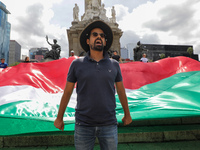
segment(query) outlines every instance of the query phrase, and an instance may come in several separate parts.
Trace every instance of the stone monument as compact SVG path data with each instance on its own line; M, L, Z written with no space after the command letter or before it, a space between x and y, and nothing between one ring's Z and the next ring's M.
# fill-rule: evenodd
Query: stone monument
M102 20L108 24L111 28L113 31L113 43L109 51L111 51L111 52L115 50L120 54L120 39L122 35L123 32L118 27L118 25L116 21L116 13L113 5L113 8L112 6L111 15L113 17L109 18L106 16L106 12L105 5L103 4L101 4L101 0L85 0L85 13L81 16L81 20L79 20L79 16L77 16L78 12L79 12L79 8L77 4L75 4L75 6L73 10L73 18L72 25L69 30L68 28L67 31L68 38L69 44L69 57L70 55L70 51L73 50L76 56L77 55L78 56L85 55L84 50L82 50L82 49L79 42L79 38L80 34L82 31L87 25L95 20Z
M60 58L60 55L61 49L60 45L57 44L57 40L55 39L53 39L53 44L51 44L48 40L48 36L46 36L46 40L49 45L50 45L52 49L48 52L45 54L44 59L46 59L46 61L52 60L56 60Z

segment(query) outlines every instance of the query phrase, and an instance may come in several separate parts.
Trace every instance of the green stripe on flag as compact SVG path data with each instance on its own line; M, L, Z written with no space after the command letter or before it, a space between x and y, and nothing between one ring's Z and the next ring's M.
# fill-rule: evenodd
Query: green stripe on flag
M144 86L137 90L130 90L130 92L127 92L128 103L133 121L136 120L161 119L181 117L185 117L200 116L200 71L194 71L190 72L180 73L167 78L155 83ZM27 133L42 132L46 132L59 131L54 127L53 123L58 112L59 105L50 102L36 101L30 101L20 101L13 103L11 103L0 106L0 136L5 135L23 134ZM74 131L74 122L75 109L68 107L66 110L64 117L65 123L65 131ZM121 123L121 120L124 114L120 103L117 94L116 96L116 114L118 122Z

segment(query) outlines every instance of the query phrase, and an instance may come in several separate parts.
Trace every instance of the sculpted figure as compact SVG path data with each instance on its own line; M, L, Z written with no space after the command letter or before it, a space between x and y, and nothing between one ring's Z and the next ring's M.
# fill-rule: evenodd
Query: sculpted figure
M73 17L74 21L79 21L79 8L77 4L75 4L75 7L73 9Z
M112 6L111 13L112 16L111 21L112 23L116 23L116 14L114 6Z
M143 50L142 45L140 41L139 42L138 40L137 45L133 50L134 50L134 59L135 61L139 61L140 60L140 56L141 56Z
M51 44L48 40L48 36L46 36L47 43L50 45L51 45L52 49L47 53L46 54L44 58L47 59L45 58L50 58L55 60L58 59L59 59L60 55L61 49L60 45L57 44L57 40L55 39L53 40L54 44Z
M100 6L100 4L99 0L92 0L92 7L94 10L98 10Z
M85 13L85 15L83 19L83 21L86 20L92 19L93 17L93 13L91 1L90 1L87 7L87 9Z
M105 6L103 3L102 6L100 8L100 18L104 20L104 21L108 21L108 18L106 16L106 9L104 8Z

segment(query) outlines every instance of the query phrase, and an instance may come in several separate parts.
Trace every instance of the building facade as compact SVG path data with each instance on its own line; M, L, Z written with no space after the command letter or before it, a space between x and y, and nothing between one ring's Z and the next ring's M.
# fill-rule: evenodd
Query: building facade
M133 48L134 48L136 44L130 43L129 42L126 46L128 50L128 58L131 60L133 60L133 54L134 56L133 52Z
M18 42L14 40L10 40L9 53L9 63L8 64L10 65L15 63L16 62L20 62L21 52L21 46Z
M121 56L120 56L122 60L128 59L129 57L129 52L127 48L125 47L124 47L120 49L121 53Z
M38 60L36 61L41 62L44 57L45 56L48 51L49 53L49 49L44 47L40 47L42 48L31 48L29 51L29 56L30 60Z
M150 61L156 61L160 59L161 59L161 55L164 55L165 59L167 57L172 57L181 56L190 57L190 55L187 51L188 48L190 47L194 48L193 47L192 45L172 45L154 44L143 44L143 43L141 44L136 46L136 48L134 48L134 60L137 61L141 58L143 53L145 53ZM194 54L192 54L192 58L198 61L198 55Z
M0 58L5 58L5 62L8 63L9 63L9 50L10 36L10 32L11 26L9 22L7 21L8 19L8 14L9 14L11 13L7 10L5 5L0 1Z
M143 47L143 49L147 49L148 51L147 56L148 54L149 59L154 60L159 60L161 56L162 53L163 55L164 53L165 57L174 57L181 56L190 57L189 53L187 51L188 48L190 47L194 48L193 47L192 45L160 45L148 44L144 44ZM198 60L198 55L192 54L192 58L196 60Z

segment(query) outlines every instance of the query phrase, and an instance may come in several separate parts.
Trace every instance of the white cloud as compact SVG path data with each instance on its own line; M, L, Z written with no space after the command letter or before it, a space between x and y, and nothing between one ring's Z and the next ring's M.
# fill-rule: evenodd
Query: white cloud
M123 19L118 21L120 28L124 31L131 31L138 35L144 44L147 40L150 44L154 42L150 38L148 41L148 35L155 35L156 39L154 39L156 43L157 40L161 42L156 44L173 44L194 45L195 53L200 53L200 49L198 48L200 35L198 34L200 30L200 18L198 17L200 14L200 1L179 0L170 0L166 1L162 0L158 0L155 2L148 2L137 7L132 10L132 12L128 12L127 8L121 6L120 9L125 9L121 12L126 12L124 17L119 17ZM149 36L152 38L153 36ZM122 37L123 38L124 34Z
M11 24L11 39L15 40L21 44L22 48L22 53L26 55L28 55L28 50L33 47L48 47L50 50L50 47L46 42L45 36L47 35L49 36L49 40L52 44L51 40L56 39L60 42L61 48L64 44L66 48L66 36L65 28L60 28L59 23L55 24L50 24L50 20L54 17L54 13L52 9L53 4L57 4L61 2L61 0L47 0L49 1L43 0L18 0L17 3L18 8L14 5L12 0L5 0L7 1L2 1L7 7L7 8L11 13L12 14L8 15L8 20ZM63 56L66 56L66 52L64 55L62 52ZM65 39L64 41L63 43L63 39ZM60 39L62 42L59 41Z
M196 53L200 53L200 34L199 36L200 30L200 0L146 0L135 1L129 0L123 1L119 0L113 1L108 1L102 0L107 10L107 16L111 18L111 7L115 6L117 20L120 29L124 32L121 38L121 45L124 46L129 43L140 41L144 43L167 44L180 44L187 45L185 44L193 45ZM11 13L8 17L8 19L11 24L11 38L19 42L22 46L23 52L27 53L29 48L36 47L50 47L46 42L45 36L48 35L50 43L54 39L58 39L58 44L61 45L62 49L61 53L63 57L67 56L68 46L68 42L66 30L70 28L73 18L72 14L75 3L77 3L80 9L79 16L82 16L85 8L84 1L76 0L71 1L59 0L15 0L16 6L13 0L1 0L7 7L7 8Z

